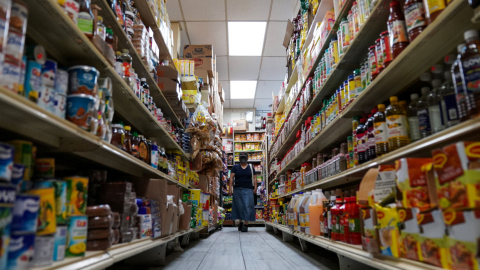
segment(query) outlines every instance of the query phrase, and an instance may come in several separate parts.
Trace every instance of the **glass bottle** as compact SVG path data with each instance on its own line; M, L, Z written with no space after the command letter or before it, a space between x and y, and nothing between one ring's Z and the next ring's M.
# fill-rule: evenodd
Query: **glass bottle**
M121 57L122 57L123 70L124 74L123 78L127 85L131 86L131 72L132 58L129 54L129 50L127 49L123 49L122 51L123 53Z
M389 151L393 151L408 144L409 142L408 132L407 125L407 121L405 113L398 103L398 99L395 95L390 98L390 106L386 110L386 115L387 129L389 145Z
M89 38L93 38L94 32L93 34L94 17L91 8L91 1L89 0L77 0L79 3L79 10L77 24L78 28Z
M419 97L418 94L411 94L410 99L411 97L411 101L407 108L407 119L409 126L409 131L410 139L412 142L420 139L421 138L420 133L419 120L417 108L418 104Z
M134 131L132 135L133 135L131 147L131 154L135 157L139 158L139 146L140 140L138 136L138 133Z
M462 50L461 61L461 68L463 76L463 84L466 90L466 99L469 116L474 116L478 114L480 107L480 41L479 36L476 30L469 30L464 33L464 38L466 42L466 47Z
M149 85L146 82L146 78L141 78L141 88L143 89L143 93L144 97L142 98L144 105L148 107L148 103L150 95L149 89Z
M113 50L114 38L114 37L113 33L112 28L108 27L106 29L106 33L105 40L109 47Z
M139 151L138 157L143 161L149 164L148 155L149 157L147 141L143 135L139 135L139 143L138 147Z
M407 0L404 5L404 10L407 29L410 42L414 42L412 41L427 27L428 23L426 19L425 10L424 5L422 0Z
M99 16L97 16L97 29L96 33L104 42L106 39L106 28L104 24L103 23L103 17Z
M116 54L116 60L114 68L115 66L115 70L123 79L124 75L123 60L121 54L121 52L117 51Z
M131 126L126 126L124 127L125 131L125 136L124 143L125 149L127 153L132 154L132 139Z
M439 92L440 90L441 85L441 81L435 78L432 82L434 89L430 92L428 96L429 112L431 131L432 133L436 133L444 129L444 125L442 113L441 108L441 104L442 98Z
M418 100L417 111L418 118L419 122L419 129L421 138L425 138L431 134L431 128L429 112L428 98L429 92L429 88L427 87L422 87L421 91L422 95L422 97Z
M349 25L349 44L351 45L354 39L355 35L355 25L354 16L352 10L350 10L347 16L347 18Z
M354 30L355 35L359 32L361 24L360 23L360 13L358 12L358 8L357 3L355 0L352 5L352 6L351 10L353 11L354 25L355 29Z
M468 112L467 103L466 99L468 98L465 87L463 84L463 75L461 69L461 56L463 48L467 45L463 43L457 46L457 57L451 68L452 79L455 90L456 99L458 114L460 121L464 121L468 119Z
M358 126L356 130L356 135L358 159L358 164L362 164L369 160L368 159L367 144L367 138L366 134L367 129L365 125L366 121L365 117L360 119L360 123Z
M368 150L368 160L372 160L376 158L376 147L375 136L374 119L374 115L378 112L377 108L373 108L375 109L372 109L366 124L367 128L367 134L368 139L367 143L368 147L367 152Z
M375 113L373 123L374 123L375 143L375 153L377 157L385 154L389 152L388 145L388 140L387 127L385 113L385 105L380 103L377 107L379 112Z
M387 24L388 28L393 59L394 59L408 46L409 42L407 34L404 15L401 9L400 4L397 0L393 0L390 4L390 13Z

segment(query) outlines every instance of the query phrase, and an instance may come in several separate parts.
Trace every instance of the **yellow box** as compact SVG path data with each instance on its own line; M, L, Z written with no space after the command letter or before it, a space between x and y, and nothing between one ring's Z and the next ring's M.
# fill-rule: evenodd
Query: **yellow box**
M197 96L198 92L197 90L183 90L183 93L182 98L186 104L195 104L197 100Z

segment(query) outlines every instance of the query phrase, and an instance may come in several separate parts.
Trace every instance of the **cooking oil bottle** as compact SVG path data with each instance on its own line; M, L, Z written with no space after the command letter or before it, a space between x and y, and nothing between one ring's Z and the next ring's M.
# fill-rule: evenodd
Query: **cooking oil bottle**
M387 130L389 151L393 151L408 144L409 142L408 129L407 124L407 120L405 112L398 102L398 99L395 95L390 98L390 105L388 109L387 107L386 114Z
M388 142L387 127L385 115L385 105L383 104L379 104L378 107L378 111L379 112L375 113L373 122L374 124L375 144L376 156L381 156L387 153L388 153Z

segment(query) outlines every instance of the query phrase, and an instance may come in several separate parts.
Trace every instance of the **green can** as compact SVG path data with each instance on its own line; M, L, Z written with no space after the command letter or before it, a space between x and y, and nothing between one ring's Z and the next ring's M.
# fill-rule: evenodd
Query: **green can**
M55 188L55 208L56 220L57 224L67 224L67 208L68 204L67 199L67 184L65 181L55 180L47 180L49 181L36 182L34 186L36 188Z

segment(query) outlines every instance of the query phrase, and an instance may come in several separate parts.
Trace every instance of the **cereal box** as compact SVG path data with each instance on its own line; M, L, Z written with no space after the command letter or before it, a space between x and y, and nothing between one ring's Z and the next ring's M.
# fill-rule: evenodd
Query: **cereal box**
M407 208L418 207L422 211L431 208L427 183L427 176L428 166L432 163L432 159L428 158L403 158L396 161L396 168L397 202L397 206Z
M458 143L447 146L442 149L437 149L432 151L434 162L434 169L437 175L436 182L436 188L439 202L439 206L443 209L457 209L480 208L480 142L458 142Z
M417 213L417 221L420 228L420 232L418 240L420 245L421 253L421 261L439 267L447 269L451 269L448 260L447 238L445 234L446 229L441 210L435 209L431 211L422 213Z

